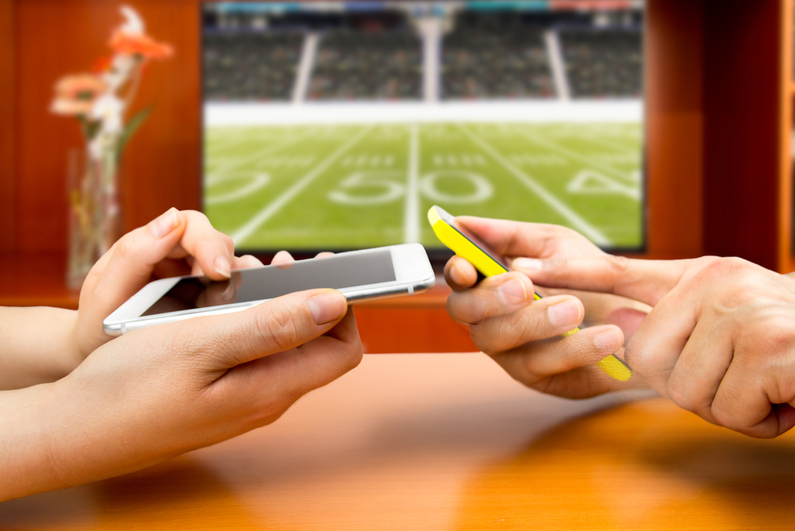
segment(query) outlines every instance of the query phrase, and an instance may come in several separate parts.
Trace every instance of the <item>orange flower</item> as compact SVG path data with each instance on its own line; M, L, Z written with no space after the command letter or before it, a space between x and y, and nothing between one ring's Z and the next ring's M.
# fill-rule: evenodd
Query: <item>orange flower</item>
M109 69L112 63L112 56L104 56L99 58L92 64L91 71L96 74L100 74L104 72Z
M173 49L169 44L157 42L152 38L147 35L127 33L117 29L113 34L110 41L110 45L113 50L118 53L132 55L139 55L147 59L158 59L171 57L173 54Z
M62 77L55 85L55 98L50 106L51 113L74 116L88 114L98 96L107 89L106 83L97 76L90 74L79 74Z

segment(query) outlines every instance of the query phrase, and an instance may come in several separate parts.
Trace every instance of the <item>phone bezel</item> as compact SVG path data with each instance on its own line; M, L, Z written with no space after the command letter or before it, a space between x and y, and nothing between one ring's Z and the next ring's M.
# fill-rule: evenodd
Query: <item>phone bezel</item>
M322 260L333 260L335 256L355 254L367 254L389 250L396 280L344 288L339 290L350 303L387 298L404 294L408 295L428 290L435 284L435 275L425 250L421 244L411 243L345 252ZM266 301L267 299L165 313L148 316L141 315L183 278L198 278L195 276L185 276L156 280L146 285L103 321L104 333L115 336L137 329L198 316L217 315L241 311ZM259 268L247 268L240 271ZM271 265L263 267L277 267Z

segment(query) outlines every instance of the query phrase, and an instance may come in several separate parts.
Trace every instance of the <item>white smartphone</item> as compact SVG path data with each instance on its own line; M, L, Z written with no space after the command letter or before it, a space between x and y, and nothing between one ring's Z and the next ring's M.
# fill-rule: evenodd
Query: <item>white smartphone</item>
M206 277L190 276L162 279L149 283L102 322L105 333L114 336L151 326L198 316L215 315L244 310L265 301L293 292L317 288L331 288L339 290L347 299L349 303L415 294L430 289L435 283L435 276L426 252L420 244L413 243L340 253L327 258L302 260L289 264L258 267L233 271L230 279L222 282L213 281Z

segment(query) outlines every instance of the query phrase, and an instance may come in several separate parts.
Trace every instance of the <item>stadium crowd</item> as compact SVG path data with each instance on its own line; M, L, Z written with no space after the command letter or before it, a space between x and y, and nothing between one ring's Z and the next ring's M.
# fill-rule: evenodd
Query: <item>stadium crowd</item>
M638 31L604 30L568 30L560 32L560 36L571 93L574 98L607 98L640 97L642 90L642 66L641 35Z
M642 37L640 31L625 27L599 28L565 23L562 27L506 12L465 12L457 13L451 30L441 39L440 90L442 99L550 99L558 97L550 63L554 58L544 39L544 31L549 30L559 38L565 72L572 97L576 99L611 98L636 98L642 95ZM312 29L321 35L305 97L309 100L421 100L423 80L422 40L404 20L392 20L391 28L377 23L374 27L351 24L349 20L342 19L334 24ZM209 101L290 101L295 85L307 26L295 25L287 30L275 31L263 28L238 28L205 33L204 52L204 79L205 99Z
M464 12L458 17L453 31L444 38L442 49L442 91L444 99L550 98L556 96L548 62L541 28L530 26L511 14L485 14Z
M309 100L394 100L419 99L421 95L422 64L421 59L421 41L417 36L407 31L364 32L347 29L329 31L321 39L308 95Z
M303 43L303 33L268 33L248 32L246 33L211 33L204 36L204 83L205 99L215 101L288 101L291 97Z

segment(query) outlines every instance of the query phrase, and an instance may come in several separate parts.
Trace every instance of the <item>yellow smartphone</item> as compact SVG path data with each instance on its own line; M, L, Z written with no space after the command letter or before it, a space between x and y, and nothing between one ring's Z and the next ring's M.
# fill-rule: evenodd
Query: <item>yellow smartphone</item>
M509 267L484 243L467 231L459 227L455 222L455 218L439 206L432 206L428 212L428 220L434 232L440 241L457 255L470 262L485 277L495 276L510 271ZM614 355L610 355L595 364L606 374L619 381L628 381L632 374L631 369ZM579 327L563 335L570 335L577 332ZM534 292L534 301L543 298Z

